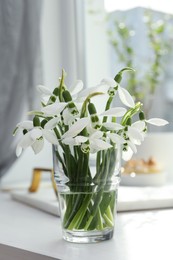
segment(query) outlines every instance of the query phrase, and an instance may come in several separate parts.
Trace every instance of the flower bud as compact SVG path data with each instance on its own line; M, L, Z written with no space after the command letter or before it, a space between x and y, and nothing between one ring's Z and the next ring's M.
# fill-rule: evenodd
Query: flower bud
M118 72L118 73L114 78L114 80L118 83L120 83L122 79L122 76L123 72L127 71L131 71L134 72L134 70L133 69L129 67L126 67L124 68Z
M45 118L43 121L42 119L41 126L43 129L45 125L48 121L46 119Z
M131 118L129 117L126 122L126 125L131 126L132 122Z
M101 125L100 126L99 118L98 118L96 109L93 103L89 103L88 108L89 113L91 116L91 120L93 128L98 129L100 129Z
M23 131L23 135L25 135L28 131L25 129Z
M139 119L142 121L143 120L145 120L145 115L143 111L140 111L139 115Z
M33 119L33 123L34 127L39 126L40 126L40 121L38 116L35 116Z
M59 96L59 88L55 88L53 91L53 93L55 96Z
M65 92L64 90L62 94L65 101L65 102L69 102L73 100L72 99L70 92L69 94L69 91L65 90Z
M68 103L68 108L71 109L75 108L76 107L74 103L75 102L72 102Z
M122 73L118 73L114 78L114 80L118 83L120 83L122 79Z
M53 104L56 100L56 97L55 96L51 96L50 99L50 100Z
M97 113L96 109L93 103L89 103L88 108L89 114L92 115Z

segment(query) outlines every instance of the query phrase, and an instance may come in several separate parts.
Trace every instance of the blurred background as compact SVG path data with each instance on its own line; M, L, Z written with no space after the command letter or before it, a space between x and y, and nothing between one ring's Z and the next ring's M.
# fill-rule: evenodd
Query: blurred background
M40 83L53 89L57 84L63 67L67 72L67 84L71 84L77 79L82 79L86 87L95 85L104 77L113 77L122 67L129 66L135 68L135 73L126 74L122 82L122 86L127 88L134 97L136 101L139 100L145 104L144 109L148 117L161 117L171 122L166 128L150 128L149 136L145 143L140 148L137 157L146 159L152 156L163 165L164 170L169 174L168 179L173 181L172 173L173 167L172 162L173 124L173 117L172 113L173 103L173 2L166 0L162 4L154 0L113 1L109 0L41 0L31 1L27 0L0 0L0 92L0 179L1 185L30 181L33 167L41 167L52 168L52 152L50 144L46 144L45 148L40 154L36 155L29 149L24 152L20 158L16 159L15 151L18 140L12 136L15 125L19 122L28 118L26 111L38 108L38 97L35 87Z

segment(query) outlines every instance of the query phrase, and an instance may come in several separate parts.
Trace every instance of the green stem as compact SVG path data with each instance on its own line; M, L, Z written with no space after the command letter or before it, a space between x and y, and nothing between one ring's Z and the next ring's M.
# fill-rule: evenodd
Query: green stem
M123 117L121 121L121 123L124 127L126 124L128 119L130 118L140 111L142 105L141 102L137 102L135 105L135 107L128 110Z
M107 225L107 226L112 227L113 227L114 224L106 214L104 214L103 217Z
M80 208L76 214L68 227L69 230L78 229L78 227L79 227L86 212L92 196L92 194L87 194L84 199L82 204Z
M64 218L64 228L68 228L68 227L70 224L72 220L80 208L83 200L83 195L79 193L77 194L72 194L74 195L69 194L70 199L68 204L67 207L66 212ZM76 203L72 204L72 200L73 202L75 197L75 202Z
M113 98L114 97L110 96L106 104L105 111L109 109L113 100ZM107 120L107 116L104 116L103 118L103 122L104 124Z

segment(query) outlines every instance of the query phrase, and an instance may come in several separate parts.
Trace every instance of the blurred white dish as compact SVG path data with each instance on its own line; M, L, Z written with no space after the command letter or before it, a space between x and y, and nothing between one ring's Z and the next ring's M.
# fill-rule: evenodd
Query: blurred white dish
M166 174L165 172L153 173L140 173L136 174L133 172L129 174L126 174L122 173L121 178L121 180L120 185L131 186L160 186L165 184L166 180Z

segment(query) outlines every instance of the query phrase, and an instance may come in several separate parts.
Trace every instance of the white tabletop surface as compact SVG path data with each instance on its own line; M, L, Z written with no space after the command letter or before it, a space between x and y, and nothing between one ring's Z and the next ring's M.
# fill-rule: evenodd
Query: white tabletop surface
M78 260L106 260L155 260L153 259L162 260L173 260L173 209L156 210L122 213L118 213L117 218L115 234L112 240L95 244L74 244L62 240L61 233L60 221L58 217L49 214L30 207L15 201L11 200L9 193L0 193L0 260L43 260L47 259Z

